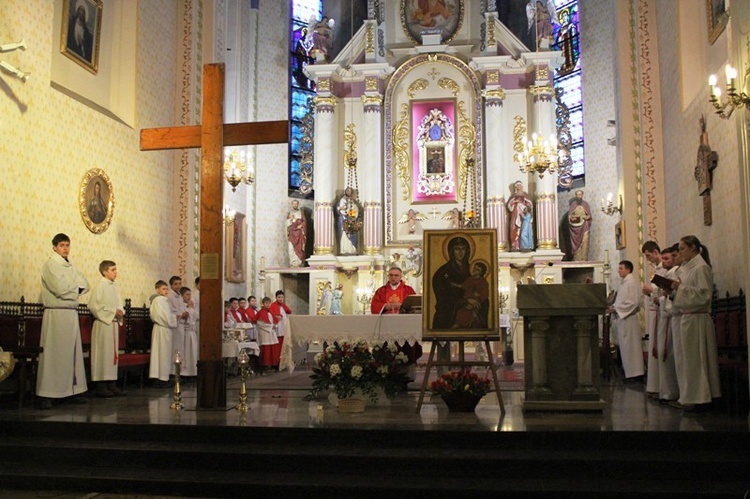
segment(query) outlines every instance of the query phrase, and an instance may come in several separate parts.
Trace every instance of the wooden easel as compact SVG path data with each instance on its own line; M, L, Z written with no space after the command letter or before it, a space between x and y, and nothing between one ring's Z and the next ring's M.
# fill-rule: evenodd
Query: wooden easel
M425 372L416 412L420 412L424 397L428 384L430 371L433 366L457 366L464 367L483 366L487 367L491 370L501 414L505 415L505 409L498 381L495 362L490 343L492 341L498 341L497 336L487 336L451 338L443 337L438 338L423 337L423 341L431 341L432 344ZM446 361L436 361L435 358L438 342L451 342L453 341L458 342L459 350L459 357L457 361L450 360ZM475 360L470 362L465 359L465 341L483 341L487 351L488 361L483 361Z

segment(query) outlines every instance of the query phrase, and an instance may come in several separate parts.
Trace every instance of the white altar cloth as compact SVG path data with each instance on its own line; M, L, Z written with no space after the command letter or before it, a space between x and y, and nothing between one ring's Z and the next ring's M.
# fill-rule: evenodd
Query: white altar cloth
M360 339L373 343L386 341L412 344L422 339L422 314L386 314L382 315L347 315L333 316L289 315L284 343L282 349L279 370L287 368L293 373L294 365L292 358L293 345L318 341L331 343L343 339L352 341Z

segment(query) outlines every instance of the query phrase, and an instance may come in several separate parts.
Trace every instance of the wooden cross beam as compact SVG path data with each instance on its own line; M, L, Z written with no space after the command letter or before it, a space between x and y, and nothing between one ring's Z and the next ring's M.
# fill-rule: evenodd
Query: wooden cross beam
M226 408L226 376L222 353L223 307L222 291L223 277L223 240L222 236L224 175L223 170L223 147L228 146L286 143L289 139L289 121L282 121L230 124L223 124L223 112L225 69L224 64L206 64L203 69L202 125L145 129L141 130L141 151L190 148L201 147L200 240L200 273L201 277L200 310L200 353L198 365L198 409Z

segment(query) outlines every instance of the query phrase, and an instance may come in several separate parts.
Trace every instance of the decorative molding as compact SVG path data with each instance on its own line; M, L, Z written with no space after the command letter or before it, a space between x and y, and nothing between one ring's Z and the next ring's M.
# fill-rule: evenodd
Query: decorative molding
M339 99L335 96L321 96L319 95L314 97L314 104L317 112L322 113L334 113Z
M457 107L459 118L459 124L458 135L460 139L461 149L459 153L458 163L459 169L459 178L460 186L458 190L458 197L461 199L467 199L468 164L468 160L474 158L474 151L476 143L476 129L474 125L468 118L466 114L465 105L464 101L459 101Z
M361 98L365 112L379 112L384 98L380 95L362 95Z
M328 77L324 77L319 79L317 83L317 90L321 92L328 92L330 91L330 87L331 79Z
M425 90L429 86L429 82L423 78L419 78L410 84L407 90L407 93L412 100L418 91Z
M486 18L487 20L487 46L492 48L496 45L495 30L495 17L494 13L489 13Z
M451 91L453 96L456 97L460 90L459 85L453 80L449 78L445 77L438 80L438 86L443 89Z
M525 141L527 140L527 128L525 120L519 115L515 115L514 120L515 124L513 130L513 150L517 153L523 153Z
M485 84L488 85L496 85L500 83L499 72L499 70L490 70L485 73Z
M370 55L375 53L375 47L374 43L375 37L375 24L372 22L367 22L366 37L366 46L365 50L366 54Z
M365 91L368 92L373 92L378 91L378 77L374 76L369 76L365 77Z
M536 69L536 81L544 81L549 80L549 68L546 66L537 66Z
M409 107L404 102L399 120L394 127L392 133L393 155L395 159L395 166L398 177L404 189L403 201L408 200L411 194L411 182L409 152L409 141L410 137L409 126Z
M537 86L533 86L529 87L529 91L533 97L533 102L541 101L542 102L551 102L554 91L553 87L549 85L541 85Z

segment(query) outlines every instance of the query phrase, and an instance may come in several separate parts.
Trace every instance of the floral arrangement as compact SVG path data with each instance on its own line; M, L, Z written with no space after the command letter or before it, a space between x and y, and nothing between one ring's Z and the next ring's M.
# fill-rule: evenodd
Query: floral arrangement
M392 397L396 392L405 391L409 380L405 372L405 368L408 363L408 358L406 354L398 349L394 343L386 343L381 346L376 344L371 351L373 359L373 368L375 369L376 381L383 389L387 396Z
M443 375L439 378L431 383L430 387L433 394L444 396L448 396L462 394L469 394L480 398L487 394L490 390L491 384L489 379L485 378L480 378L478 375L471 372L470 368L466 368L461 371L452 371Z
M382 387L387 396L391 396L399 390L404 388L408 380L402 368L409 362L405 354L398 351L395 345L389 344L381 346L377 345L370 350L368 343L362 340L354 343L343 340L331 344L315 356L316 365L311 376L313 384L308 398L314 398L318 392L330 389L340 398L351 398L357 389L369 397L372 402L377 401L377 388Z

